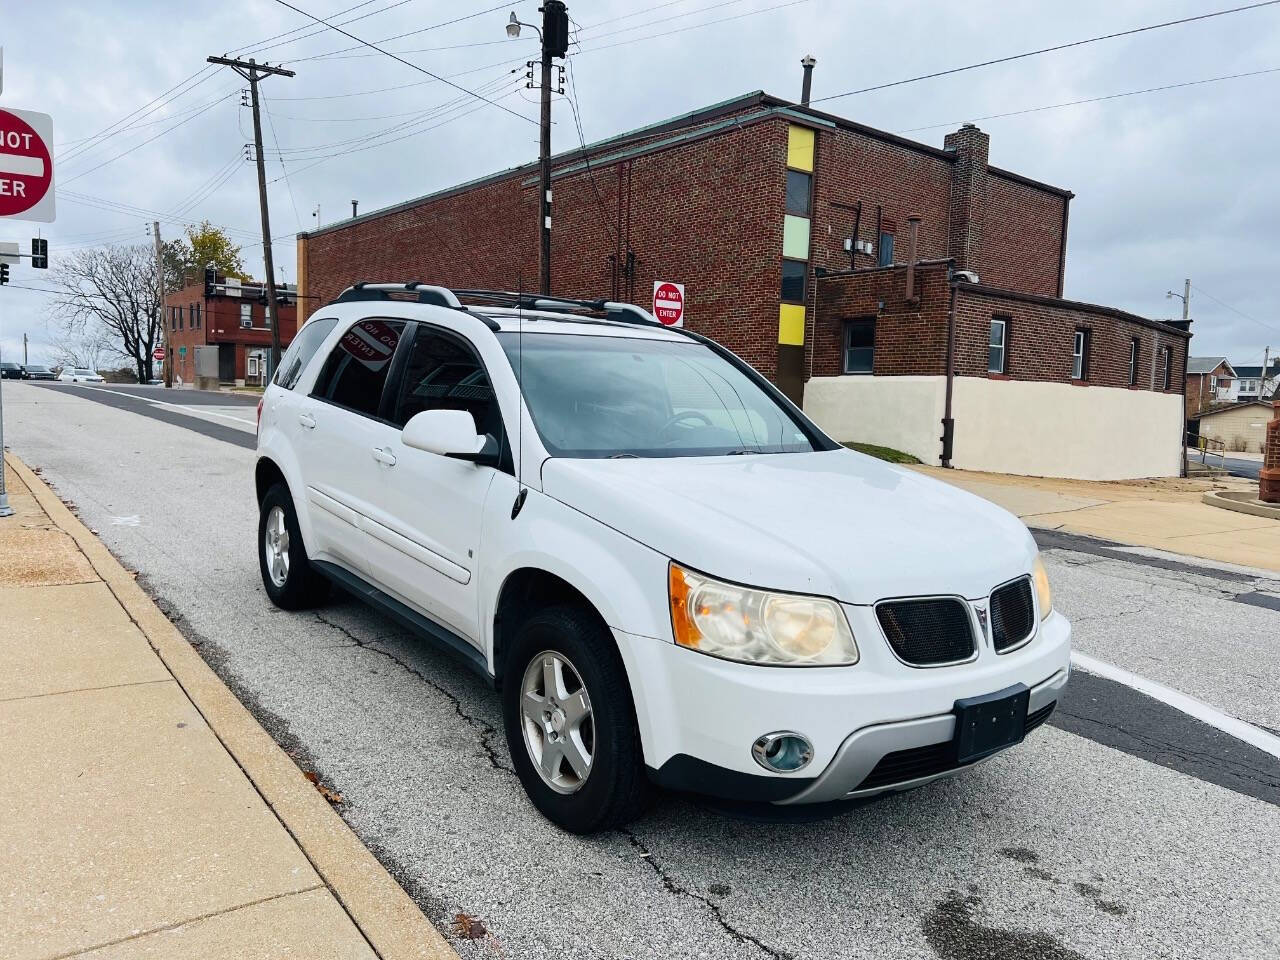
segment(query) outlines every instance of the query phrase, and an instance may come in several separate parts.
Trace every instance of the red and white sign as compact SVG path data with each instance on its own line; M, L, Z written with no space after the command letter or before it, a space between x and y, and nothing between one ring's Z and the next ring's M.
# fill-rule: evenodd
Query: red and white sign
M662 324L670 326L683 326L685 289L683 284L655 280L653 292L653 314Z
M377 372L389 361L399 341L400 335L398 329L383 321L370 319L361 321L353 326L340 340L339 344L342 349L371 371Z
M52 150L53 134L52 118L46 114L10 109L0 109L0 218L12 218L53 223L55 217Z
M161 346L157 346L153 350L152 356L154 361L160 362L164 360L166 355L165 347Z

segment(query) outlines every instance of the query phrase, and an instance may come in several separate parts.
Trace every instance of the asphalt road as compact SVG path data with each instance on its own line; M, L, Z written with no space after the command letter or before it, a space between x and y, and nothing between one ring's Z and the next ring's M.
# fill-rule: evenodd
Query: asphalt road
M1121 684L1077 670L1062 710L1022 746L961 776L882 801L825 812L808 822L758 822L685 797L665 796L628 830L585 839L562 834L535 813L510 770L496 697L474 675L363 606L340 597L316 613L290 614L273 609L263 594L256 565L252 411L187 411L77 388L5 383L6 441L76 507L285 748L344 798L341 814L467 957L672 958L844 957L1023 958L1275 957L1280 951L1280 761ZM1073 621L1079 651L1178 690L1261 728L1280 733L1280 583L1263 577L1047 533L1040 538L1059 606ZM450 930L459 911L480 918L491 933L480 941L463 940Z
M1225 457L1223 463L1229 475L1257 480L1259 479L1262 466L1261 461Z

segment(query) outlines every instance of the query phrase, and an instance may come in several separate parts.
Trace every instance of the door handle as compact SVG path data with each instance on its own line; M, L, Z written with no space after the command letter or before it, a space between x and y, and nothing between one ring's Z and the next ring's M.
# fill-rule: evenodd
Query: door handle
M372 456L378 462L388 466L394 466L398 460L389 448L384 448L374 447L372 450Z
M298 417L298 421L300 425L307 429L314 429L316 425L316 420L310 413L301 413Z

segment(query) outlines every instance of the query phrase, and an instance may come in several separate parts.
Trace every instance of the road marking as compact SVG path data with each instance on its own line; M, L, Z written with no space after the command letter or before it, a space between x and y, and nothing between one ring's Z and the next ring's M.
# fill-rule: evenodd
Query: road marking
M140 526L140 519L139 515L132 515L130 516L116 516L111 518L111 525L132 526Z
M1071 655L1072 665L1085 671L1117 682L1143 693L1275 757L1280 759L1280 737L1275 736L1247 722L1231 716L1191 696L1080 652L1074 650Z
M247 425L256 427L256 422L203 408L171 403L122 391L87 386L80 383L82 389L93 390L115 396L125 396L142 402L183 411L194 415L207 414Z

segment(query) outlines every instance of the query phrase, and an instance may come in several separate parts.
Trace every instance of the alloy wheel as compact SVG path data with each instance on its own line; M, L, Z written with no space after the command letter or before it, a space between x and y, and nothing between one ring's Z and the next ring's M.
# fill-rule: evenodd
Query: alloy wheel
M520 697L521 722L526 749L543 781L559 794L572 794L582 788L590 774L595 746L594 720L589 695L578 671L563 654L547 650L532 658L524 674Z
M290 540L284 510L279 506L273 506L268 513L264 531L264 548L268 572L273 584L278 588L283 588L288 580L290 560L289 552Z

